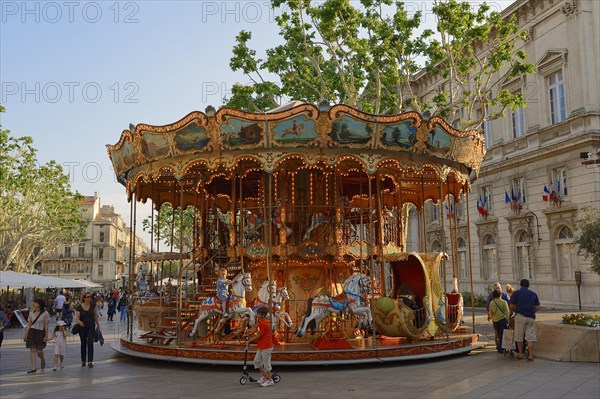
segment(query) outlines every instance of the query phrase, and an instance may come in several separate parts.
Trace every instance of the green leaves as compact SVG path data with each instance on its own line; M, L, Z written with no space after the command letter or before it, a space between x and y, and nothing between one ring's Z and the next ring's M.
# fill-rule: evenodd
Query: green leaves
M0 128L0 267L3 271L10 267L15 271L31 272L41 257L61 244L72 242L82 237L87 225L83 218L82 212L77 202L82 196L71 191L69 178L55 161L51 161L44 165L39 165L31 137L26 136L18 138L10 136L9 132Z
M170 203L166 203L161 206L160 211L154 219L154 226L152 226L152 218L148 217L142 221L143 230L149 233L153 230L153 237L156 241L168 246L168 248L161 248L161 251L172 251L174 247L179 252L183 247L183 251L189 251L193 248L194 226L194 222L197 212L194 207L187 207L183 212L183 218L181 223L180 212L178 208L174 210ZM180 240L182 229L183 229L183 245Z
M577 225L580 230L580 235L574 242L579 245L579 254L583 253L586 259L591 258L592 262L590 269L600 275L600 212L597 208L590 205L583 209L583 215L577 220Z
M244 30L237 36L230 65L234 71L241 70L252 82L247 85L236 84L227 105L251 111L266 111L284 97L316 104L322 100L346 104L376 114L393 114L411 110L422 112L427 110L453 120L460 116L462 128L477 128L483 121L500 117L506 108L512 109L526 105L520 96L504 93L497 88L506 80L534 72L535 67L525 61L527 56L524 50L516 48L516 40L526 38L526 33L519 28L514 17L503 19L500 13L491 11L489 5L447 0L437 0L432 10L436 18L436 30L426 29L420 34L421 16L419 12L409 15L403 3L390 0L334 0L317 1L305 0L278 0L271 3L282 12L276 19L283 44L268 49L264 60L256 57L256 52L248 47L252 35ZM421 84L422 74L416 74L422 69L438 80L434 90ZM480 110L491 106L499 108L486 113Z

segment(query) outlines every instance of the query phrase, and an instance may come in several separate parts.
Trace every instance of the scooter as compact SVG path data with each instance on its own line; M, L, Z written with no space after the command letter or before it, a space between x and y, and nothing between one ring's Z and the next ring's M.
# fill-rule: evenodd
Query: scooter
M244 354L243 373L239 381L241 385L245 385L248 382L255 383L259 380L254 378L247 372L247 361L249 346L249 338L245 336L245 350ZM278 373L272 372L271 379L276 383L278 383L282 380Z

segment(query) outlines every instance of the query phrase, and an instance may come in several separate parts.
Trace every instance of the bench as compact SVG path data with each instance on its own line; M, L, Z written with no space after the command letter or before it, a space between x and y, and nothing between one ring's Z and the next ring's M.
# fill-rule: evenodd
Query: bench
M169 345L177 336L167 333L150 332L140 335L140 338L146 339L147 343L150 344Z

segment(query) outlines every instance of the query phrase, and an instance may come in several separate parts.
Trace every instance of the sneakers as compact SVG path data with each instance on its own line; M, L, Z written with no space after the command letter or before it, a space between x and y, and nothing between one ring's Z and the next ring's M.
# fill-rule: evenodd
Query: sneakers
M270 380L267 380L262 383L259 384L263 387L273 386L274 385L274 381L272 379L268 379Z
M263 376L262 376L257 380L258 384L262 384L261 385L266 381L266 378Z

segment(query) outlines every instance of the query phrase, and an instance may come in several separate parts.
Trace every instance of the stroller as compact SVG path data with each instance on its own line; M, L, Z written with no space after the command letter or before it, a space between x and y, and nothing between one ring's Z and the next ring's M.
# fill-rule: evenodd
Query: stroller
M248 373L247 368L247 361L249 345L249 340L246 336L245 343L245 348L243 368L243 375L241 376L239 381L241 385L245 385L248 381L254 383L259 381L254 378ZM277 372L272 372L271 379L272 377L273 382L278 383L281 381L281 378Z

